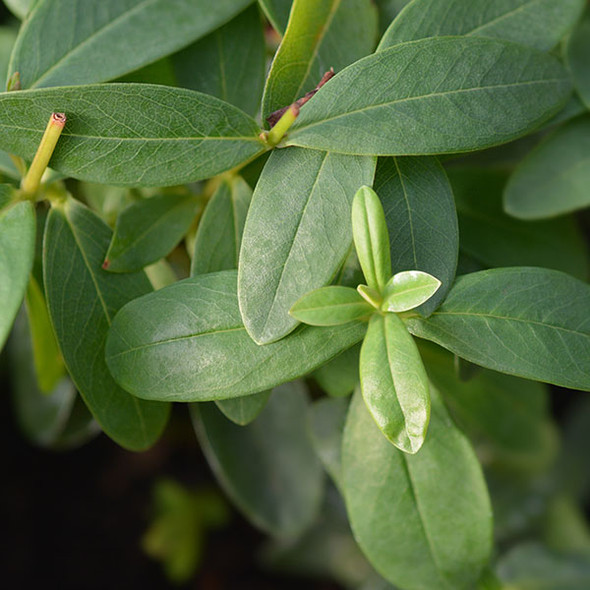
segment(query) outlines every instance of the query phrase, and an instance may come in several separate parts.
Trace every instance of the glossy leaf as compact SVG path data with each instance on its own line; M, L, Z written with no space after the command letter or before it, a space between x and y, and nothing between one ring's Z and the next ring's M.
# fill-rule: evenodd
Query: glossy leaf
M310 291L329 284L346 258L351 244L351 204L356 190L363 184L370 184L374 175L375 159L365 157L354 157L301 149L285 149L272 152L256 187L246 221L240 254L238 292L242 317L249 334L259 345L274 342L291 332L299 323L287 313L298 299Z
M192 224L200 204L200 200L197 196L190 194L170 194L160 195L138 201L127 208L118 216L113 236L102 267L112 272L132 272L137 271L159 260L169 254L182 239Z
M306 414L308 405L306 391L301 383L284 384L274 392L267 406L254 422L246 426L238 426L226 420L213 404L196 404L192 406L194 425L202 448L223 489L247 518L256 526L275 536L282 537L294 537L310 525L318 510L322 486L322 471L306 433Z
M413 271L403 271L394 275L386 285L382 310L390 312L404 312L415 308L421 305L432 297L441 286L441 282L435 277L427 273L411 270Z
M509 214L522 219L540 219L559 215L590 206L590 196L587 191L590 180L590 114L573 120L557 130L543 141L522 161L508 181L505 192L505 209Z
M0 93L0 148L32 160L46 125L49 114L56 110L66 113L68 121L51 160L51 168L70 176L87 181L130 186L160 186L180 184L214 176L251 158L265 149L258 138L259 129L254 120L235 107L211 96L184 89L142 84L111 84Z
M262 392L236 398L220 400L216 400L216 405L227 418L236 424L244 426L256 419L267 403L272 391L264 391Z
M240 108L245 112L253 116L257 114L263 90L265 74L265 44L262 20L258 8L254 4L227 24L173 56L174 69L180 86L215 96Z
M101 0L100 4L90 7L85 0L45 0L36 3L22 27L13 53L10 73L19 71L23 88L86 84L112 80L182 48L226 22L249 4L253 0L217 0L213 3L205 0Z
M322 326L334 326L365 318L373 312L374 308L366 302L356 290L349 287L329 286L312 291L298 300L288 312L299 321L309 325Z
M377 14L371 0L294 0L290 20L282 42L275 56L268 76L263 99L263 119L275 111L290 104L316 87L324 74L332 68L337 72L373 51L377 33Z
M566 48L566 60L569 68L572 73L577 93L584 103L587 109L590 109L590 9L587 9L583 18L568 40Z
M381 316L376 315L371 318L368 330L361 349L360 362L360 376L363 398L373 418L387 439L397 447L407 453L416 453L423 444L430 416L430 401L428 379L416 345L402 321L394 313Z
M425 39L392 47L360 60L347 68L331 80L303 108L288 137L287 144L352 154L381 155L424 155L462 152L481 149L513 140L534 129L553 115L565 104L571 90L571 82L567 73L555 58L533 49L500 40L471 37Z
M293 0L259 0L259 3L265 14L271 23L274 29L281 34L283 34L287 26Z
M207 273L238 268L238 258L246 215L251 201L252 191L245 181L237 176L230 179L223 179L218 188L208 203L200 221L196 236L191 271L192 276Z
M373 566L390 582L408 589L466 590L472 588L489 557L492 547L492 513L484 479L477 459L464 435L454 426L438 396L433 390L432 418L427 439L420 452L411 456L399 451L382 436L358 393L353 398L345 426L342 455L343 482L348 513L355 538Z
M169 409L167 404L139 401L119 387L112 378L104 360L104 346L109 327L115 312L128 301L150 291L150 284L143 273L118 275L106 272L101 267L111 236L111 231L95 214L70 198L64 204L52 209L47 219L44 241L44 278L47 300L51 318L66 366L86 404L107 435L124 447L133 450L145 449L154 443L160 435L167 421Z
M32 274L27 287L25 298L29 326L31 332L32 348L35 370L38 386L42 393L51 393L56 387L65 374L65 367L50 320L46 302L40 287Z
M345 351L313 372L311 376L324 391L331 397L341 397L350 395L352 393L359 381L359 357L361 345L359 344Z
M3 347L24 296L33 262L35 243L35 218L34 209L31 203L27 201L23 201L0 210L0 349ZM2 185L0 190L5 193L9 190Z
M580 228L572 216L543 221L518 220L506 214L502 207L502 197L508 176L506 172L476 168L451 169L449 173L457 206L462 250L488 266L536 266L560 270L582 279L588 276L589 262Z
M182 401L203 401L238 397L262 391L306 374L361 340L365 331L364 323L352 323L333 328L303 327L288 337L271 345L259 346L250 338L241 321L236 292L237 274L233 271L224 271L181 281L130 303L115 318L107 343L107 363L116 380L128 391L143 398Z
M427 272L440 280L442 285L432 298L418 308L420 314L428 315L439 305L446 295L454 280L457 263L459 240L456 211L451 187L443 169L435 158L408 158L384 158L379 160L376 173L374 186L383 206L390 238L390 250L393 272L416 270Z
M432 37L459 35L489 37L503 39L542 50L548 50L555 46L575 24L583 10L584 0L561 0L558 4L553 0L496 0L492 3L487 0L415 0L392 24L381 40L379 50L403 42Z
M359 189L355 196L352 206L352 228L355 248L367 285L372 289L380 293L384 288L391 275L391 263L389 245L389 237L384 212L378 196L371 188L364 186Z
M590 366L584 361L590 357L590 318L586 312L590 307L590 286L561 272L531 267L515 267L482 271L458 278L442 306L427 319L413 317L407 320L408 329L415 335L435 342L471 362L501 372L577 389L590 390Z

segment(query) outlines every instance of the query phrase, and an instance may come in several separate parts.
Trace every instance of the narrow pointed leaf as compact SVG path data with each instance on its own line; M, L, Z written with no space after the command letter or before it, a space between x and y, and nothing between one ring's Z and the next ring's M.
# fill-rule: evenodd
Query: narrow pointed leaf
M356 290L348 287L328 286L313 291L302 297L294 304L289 313L299 321L309 325L322 326L331 326L343 324L366 317L374 311L373 307L366 302Z
M308 406L306 390L301 383L284 384L275 390L267 406L254 422L246 426L238 426L226 420L213 404L193 404L192 409L195 429L204 452L222 487L240 510L254 525L277 537L294 537L310 525L319 508L322 485L322 471L307 435L305 418Z
M492 547L492 514L485 483L478 460L464 435L454 426L437 394L433 389L432 418L428 437L420 452L411 456L399 451L382 436L358 393L353 398L345 426L342 455L343 483L348 514L356 540L371 563L386 579L402 588L449 590L471 590L489 558Z
M86 84L111 80L132 71L180 49L225 23L249 4L253 0L217 0L213 3L206 0L101 0L100 6L89 7L85 0L46 0L36 3L22 27L12 56L10 74L19 71L23 88Z
M304 149L285 149L272 152L255 190L245 226L239 265L238 293L243 321L251 337L260 344L274 342L291 332L299 322L289 315L289 310L298 299L310 291L329 284L345 260L351 245L351 203L359 186L372 182L376 162L374 158L346 156Z
M585 115L571 121L558 129L535 148L520 164L509 179L504 196L505 209L509 214L522 219L540 219L567 213L590 206L590 195L588 189L590 178L590 115Z
M0 93L0 148L30 160L34 155L51 112L58 111L66 113L68 121L51 160L51 167L64 174L87 181L130 186L166 186L186 183L213 176L232 168L266 150L258 138L259 129L253 119L235 107L214 97L188 90L148 84L110 84Z
M583 18L568 40L566 48L566 62L573 76L575 86L577 93L585 105L590 110L590 9L587 9Z
M258 0L261 7L266 16L269 20L273 27L279 34L283 34L287 26L288 21L293 0Z
M72 199L62 205L52 209L47 219L44 241L44 279L50 315L66 366L86 404L107 435L125 448L140 450L151 446L160 435L167 421L169 410L169 404L146 402L136 399L117 385L111 376L104 360L104 348L108 330L115 312L128 301L152 290L144 273L118 275L108 273L101 268L111 237L111 230L96 215Z
M137 271L159 260L169 254L185 235L192 223L201 201L197 196L190 194L170 195L160 195L139 201L126 208L118 217L113 236L103 266L111 272L132 272Z
M561 272L531 267L515 267L483 271L459 277L442 306L428 319L413 317L407 321L408 330L415 335L435 342L471 362L501 372L576 389L590 390L590 321L590 286Z
M584 0L561 0L558 4L553 0L496 0L490 4L489 0L449 0L445 2L438 0L415 0L392 24L383 37L379 46L380 50L396 44L426 38L459 35L488 37L504 39L546 51L555 46L575 24L583 10Z
M245 181L237 176L230 179L222 180L219 187L208 203L200 221L196 236L191 271L192 276L213 272L238 268L238 258L246 216L251 201L252 191Z
M363 398L376 423L387 439L397 447L407 453L416 453L423 444L430 416L430 401L428 379L416 345L402 321L394 314L386 314L382 316L374 316L369 323L368 331L362 346L360 358L360 375Z
M34 209L31 203L27 201L7 207L0 212L0 349L3 347L24 296L33 262L35 243L35 216ZM5 193L9 189L0 188Z
M534 129L553 115L564 105L571 91L571 82L566 71L555 58L533 49L501 40L471 37L428 38L395 46L358 61L340 73L327 84L304 106L288 137L287 144L351 154L382 155L426 155L462 152L481 149L516 139Z
M242 109L246 113L255 116L258 111L264 85L265 73L265 45L262 19L257 6L253 5L226 24L172 57L175 72L180 86L215 96Z
M116 380L127 390L142 398L183 401L203 401L238 397L268 389L306 374L360 341L366 329L364 324L356 322L333 328L302 327L285 339L265 346L259 346L250 338L241 321L236 292L237 274L232 270L185 279L129 304L115 318L107 343L107 363Z
M227 418L236 424L244 426L255 420L266 405L271 394L271 390L232 399L216 400L216 405Z
M374 187L382 203L389 232L392 267L394 273L407 270L420 270L437 277L442 283L440 289L416 311L424 315L430 314L445 297L454 280L458 257L459 237L453 192L443 169L435 158L407 158L384 158L379 160L376 173Z
M274 58L268 77L263 100L263 119L275 111L290 104L315 88L326 72L332 68L338 71L370 53L373 49L377 34L377 12L371 0L294 0L291 16L282 42Z
M387 284L385 288L384 300L382 306L383 311L394 312L404 312L415 308L427 301L432 297L441 286L441 282L435 277L427 273L420 271L403 271L394 275Z

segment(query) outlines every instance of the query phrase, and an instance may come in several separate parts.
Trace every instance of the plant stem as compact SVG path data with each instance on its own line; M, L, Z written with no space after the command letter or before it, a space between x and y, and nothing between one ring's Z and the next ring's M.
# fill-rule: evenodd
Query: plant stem
M266 140L269 146L274 147L281 141L298 116L300 109L298 105L294 103L287 109L273 128L268 133Z
M38 191L41 181L42 176L46 169L53 153L66 121L66 116L62 113L52 113L32 163L21 184L22 191L27 194L33 194Z

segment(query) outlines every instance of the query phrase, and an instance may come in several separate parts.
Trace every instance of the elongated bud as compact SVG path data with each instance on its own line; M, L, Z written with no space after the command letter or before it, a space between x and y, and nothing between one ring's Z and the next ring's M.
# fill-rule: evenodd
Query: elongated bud
M40 185L42 176L47 167L66 122L66 114L53 112L51 116L32 163L21 184L22 191L30 195L36 193Z

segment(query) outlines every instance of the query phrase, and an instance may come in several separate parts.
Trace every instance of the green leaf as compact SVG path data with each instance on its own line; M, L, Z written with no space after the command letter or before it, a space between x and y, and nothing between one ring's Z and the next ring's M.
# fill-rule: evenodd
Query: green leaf
M143 84L110 84L0 93L0 147L30 160L35 154L50 113L57 110L66 113L68 121L51 160L51 168L70 176L87 181L130 186L160 186L180 184L214 176L252 158L266 149L258 138L259 129L254 120L235 107L213 97L185 89Z
M287 26L293 0L258 0L263 11L273 27L279 34L283 34Z
M504 199L505 209L509 214L522 219L540 219L566 213L590 206L590 196L588 192L588 184L590 180L590 114L571 121L558 129L538 145L521 163L510 178L506 187Z
M465 383L456 374L453 355L430 343L421 342L420 351L431 382L442 395L462 430L469 435L485 464L491 464L528 474L546 471L555 459L557 450L557 439L556 430L550 416L548 388L542 384L501 374L494 371L482 370Z
M529 267L515 267L483 271L459 277L442 306L428 319L414 317L407 320L407 327L413 335L433 341L473 363L501 372L576 389L590 390L590 365L584 360L590 358L590 318L587 312L590 307L590 286L559 271Z
M382 311L393 312L402 312L414 309L430 299L441 286L441 281L429 274L421 271L411 270L413 271L403 271L395 274L385 286L384 300L382 306Z
M275 111L290 104L316 87L326 72L333 68L338 71L370 53L373 49L377 34L377 13L371 0L294 0L290 19L282 42L275 56L268 76L262 104L263 119Z
M496 0L491 3L487 0L415 0L392 24L381 40L379 50L401 43L425 38L458 35L499 38L546 51L555 46L575 24L583 10L584 0L562 0L557 3L553 0Z
M42 393L51 393L65 374L65 366L53 330L44 296L35 278L31 274L26 292L25 299L31 335L34 364L38 386Z
M430 416L430 401L428 379L417 347L402 321L394 313L381 316L376 315L371 318L366 336L363 342L360 357L360 375L363 398L373 418L387 439L398 448L407 453L416 453L423 444Z
M90 9L85 0L46 0L36 3L21 29L12 56L10 74L19 71L23 88L86 84L111 80L141 67L178 50L212 31L226 22L248 5L253 0L217 0L213 3L206 0L101 0L100 5Z
M352 203L352 228L355 247L362 270L369 288L381 293L391 276L391 264L389 242L389 236L383 208L377 195L369 186L363 186L357 192Z
M376 2L379 14L379 27L381 34L385 31L393 20L410 1L411 0L376 0Z
M127 208L118 216L113 236L102 267L112 272L126 273L140 270L168 255L182 239L189 229L197 213L200 203L200 198L189 193L160 195L138 201Z
M35 216L34 209L31 203L27 201L17 203L0 211L0 349L3 347L24 296L33 262L35 243ZM0 190L3 194L11 190L5 185L1 185Z
M0 85L2 89L5 89L8 67L11 51L17 36L17 30L11 27L0 26Z
M359 381L359 357L361 345L359 344L348 349L313 372L311 376L324 391L331 397L340 397L347 396L352 393Z
M245 181L238 176L223 180L206 207L199 224L196 236L191 271L191 276L224 270L238 269L238 258L246 216L251 201L252 191Z
M271 394L271 390L232 399L216 400L216 405L227 418L236 424L244 426L256 419L267 403Z
M443 169L435 158L385 158L379 160L376 173L374 187L381 200L390 236L390 251L393 271L421 270L438 278L443 284L432 298L417 309L420 314L429 315L443 300L451 286L455 276L458 255L459 239L454 199L451 187Z
M255 4L225 25L172 57L175 72L180 86L215 96L242 109L246 113L255 116L258 111L264 85L265 73L265 45L263 25L258 8Z
M26 17L29 11L33 4L37 0L4 0L4 3L9 9L13 14L22 20Z
M241 321L236 291L237 274L232 270L185 279L128 304L116 317L107 340L107 363L116 380L127 390L142 398L181 401L204 401L238 397L268 389L306 374L361 340L366 329L364 324L356 322L333 328L302 327L288 337L274 344L259 346L250 338Z
M555 58L533 49L500 40L470 37L428 38L398 45L362 59L345 69L324 86L303 108L288 137L287 144L351 154L382 155L424 155L462 152L481 149L513 140L533 130L556 113L565 103L571 91L571 82L567 73Z
M353 157L302 149L283 149L274 151L266 164L255 190L246 222L240 255L238 289L241 313L248 333L258 344L266 344L280 339L292 331L299 323L287 313L299 298L310 291L330 283L346 258L351 244L351 204L356 190L362 185L371 183L376 162L373 158Z
M52 209L47 219L44 241L44 278L47 301L53 326L68 370L88 407L107 435L123 447L133 450L142 450L152 445L159 437L168 419L169 404L139 401L118 387L108 371L104 358L105 341L111 321L117 310L127 302L151 290L149 282L143 273L119 275L105 272L101 267L111 236L111 231L97 216L70 197L64 204Z
M492 548L492 519L490 503L480 466L467 440L453 424L436 392L432 391L432 417L428 437L420 452L411 456L399 451L381 435L358 393L353 398L345 426L342 455L343 478L347 508L353 532L362 550L374 566L386 579L402 588L414 589L461 590L471 589L488 559Z
M502 197L508 176L507 172L474 168L455 169L450 167L449 173L457 206L462 250L488 266L536 266L560 270L582 279L587 278L589 263L583 237L578 224L572 216L543 221L522 221L509 216L502 210Z
M0 174L10 179L19 180L21 176L19 172L16 168L9 154L3 151L0 151Z
M329 286L312 291L301 298L294 304L289 313L299 321L310 325L321 326L334 326L365 318L371 314L374 310L355 289L349 287Z
M565 56L567 64L573 76L576 90L586 107L590 110L590 62L589 58L590 54L590 9L587 9L583 18L567 41Z
M277 388L257 420L246 426L238 426L226 420L213 404L195 404L191 406L194 425L203 451L221 486L239 509L254 525L275 536L284 537L295 537L311 524L319 508L323 480L322 471L306 433L307 393L304 386L299 383L290 383Z

